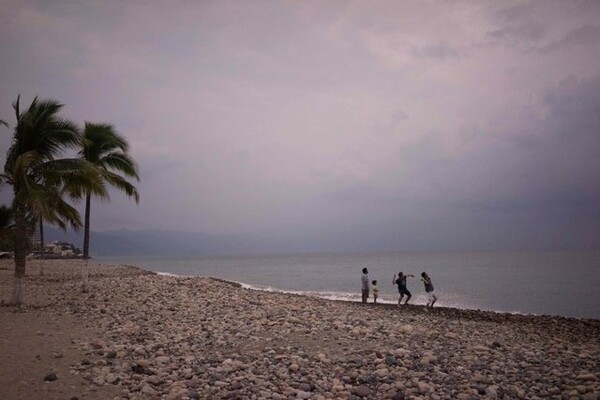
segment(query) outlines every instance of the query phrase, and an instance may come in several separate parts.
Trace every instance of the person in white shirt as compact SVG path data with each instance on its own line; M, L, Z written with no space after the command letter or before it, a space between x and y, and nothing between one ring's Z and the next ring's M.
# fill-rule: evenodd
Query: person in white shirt
M363 304L366 304L369 296L369 284L368 271L366 267L362 270L363 274L361 280L362 301Z

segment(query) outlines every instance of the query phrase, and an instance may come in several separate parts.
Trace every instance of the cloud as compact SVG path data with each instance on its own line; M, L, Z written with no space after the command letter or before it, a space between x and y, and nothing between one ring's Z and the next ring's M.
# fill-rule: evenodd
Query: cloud
M581 239L596 229L585 222L598 215L592 205L597 198L598 162L592 149L598 148L598 5L583 2L541 2L491 3L453 2L431 3L386 1L375 4L278 3L267 5L239 3L119 4L86 2L20 3L0 17L0 56L5 62L0 80L0 99L10 123L10 103L20 91L25 97L55 97L65 104L64 115L77 121L110 122L129 139L133 154L140 164L142 202L138 207L116 193L109 204L95 204L96 229L115 229L125 222L130 228L162 228L213 233L247 233L268 236L314 237L314 242L341 243L408 243L416 248L454 246L491 248L493 243L515 244L514 237L526 242L526 233L552 237L547 241L555 244L561 230Z
M600 26L585 25L571 31L561 38L543 46L537 50L543 54L549 53L565 47L589 45L596 45L600 44Z

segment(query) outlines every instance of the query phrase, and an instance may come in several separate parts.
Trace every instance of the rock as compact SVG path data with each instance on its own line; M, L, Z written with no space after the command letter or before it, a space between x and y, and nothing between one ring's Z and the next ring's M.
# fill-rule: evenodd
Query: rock
M299 365L294 363L289 366L289 371L293 372L297 372L299 369Z
M411 325L407 324L403 325L399 328L399 330L400 332L406 334L411 333L413 331L413 327Z
M300 399L308 399L311 397L311 393L309 392L301 391L303 390L298 390L296 393L296 397Z
M115 384L118 380L119 379L117 375L109 373L104 378L105 382L109 384Z
M298 387L298 389L306 392L310 392L312 390L311 385L310 385L306 383L301 383Z
M45 375L44 380L49 382L56 381L58 379L56 374L52 372Z
M422 381L417 382L417 386L419 390L421 393L425 394L431 391L432 390L431 386L427 383Z
M105 381L103 376L99 376L93 379L93 383L99 386L101 386L105 384Z
M115 351L108 351L105 355L105 357L109 359L113 359L116 358L117 354L117 352Z
M426 354L420 359L420 363L426 365L437 361L437 357L435 355L431 354Z
M158 356L160 357L156 357L156 359L155 359L158 364L166 364L170 362L170 357L166 356Z
M493 398L497 398L498 394L497 392L498 390L498 386L497 386L491 385L493 386L488 386L485 391L485 393L488 397Z
M405 396L403 392L397 392L392 396L392 400L405 400Z
M472 347L472 351L479 353L486 352L490 351L489 350L489 348L483 345L476 345Z
M148 385L144 385L141 390L141 393L152 396L154 396L158 394L158 392L150 386Z
M385 361L388 366L392 366L396 364L396 359L395 357L391 355L387 355L385 359Z
M135 365L131 367L132 372L136 373L137 374L144 374L145 372L145 368L141 366Z
M597 380L597 378L594 374L590 373L582 373L576 377L577 380L588 381L593 381Z
M355 394L360 397L367 397L369 396L371 392L369 388L367 386L363 385L359 386L354 389Z

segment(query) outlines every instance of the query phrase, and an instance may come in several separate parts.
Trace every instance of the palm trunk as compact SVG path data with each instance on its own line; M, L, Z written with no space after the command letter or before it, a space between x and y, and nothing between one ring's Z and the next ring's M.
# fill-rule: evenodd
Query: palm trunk
M40 216L39 226L40 230L40 243L41 257L40 276L44 276L44 270L45 250L44 234L43 225L43 220Z
M26 214L25 209L19 201L15 201L16 205L15 220L15 227L16 231L15 240L15 279L13 297L11 303L17 305L23 304L24 296L23 279L26 271L26 260L28 243L27 242L27 233Z
M85 216L84 227L84 232L83 255L83 259L89 259L89 252L90 230L90 215L91 195L87 193L86 200Z
M87 193L86 199L85 218L84 225L84 229L83 260L81 273L82 277L82 289L84 293L89 292L89 267L88 263L89 257L90 223L90 215L91 195Z

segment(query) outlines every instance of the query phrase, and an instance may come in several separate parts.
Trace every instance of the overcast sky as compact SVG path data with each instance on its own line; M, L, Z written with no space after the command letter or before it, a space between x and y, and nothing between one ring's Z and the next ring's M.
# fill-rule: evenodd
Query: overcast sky
M0 1L0 117L14 124L11 104L21 92L23 104L37 96L54 98L65 104L63 115L75 121L110 122L128 139L141 171L139 206L116 191L109 204L93 203L92 230L168 229L215 234L251 234L266 238L288 238L297 248L318 249L440 250L600 248L600 1L380 1L376 2L308 1ZM2 164L12 131L2 128ZM6 202L11 188L3 188L2 197Z

